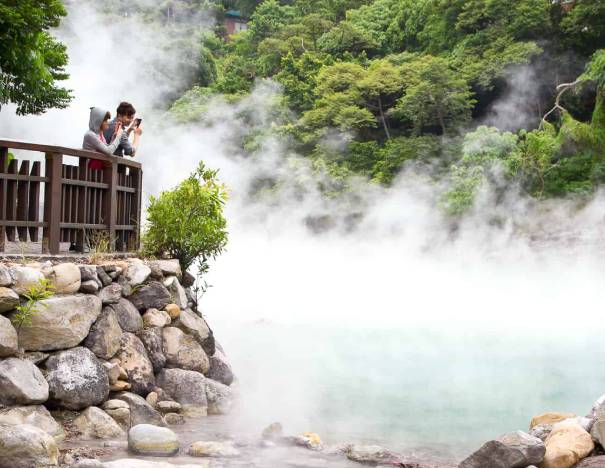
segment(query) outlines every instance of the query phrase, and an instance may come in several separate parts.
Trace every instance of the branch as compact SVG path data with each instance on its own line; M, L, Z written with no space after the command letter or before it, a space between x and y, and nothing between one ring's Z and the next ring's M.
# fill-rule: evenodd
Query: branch
M547 121L547 117L551 114L557 110L563 112L567 112L565 108L560 105L560 101L564 93L573 88L577 86L580 82L582 81L578 79L571 83L563 83L558 85L556 89L557 91L557 95L555 101L554 107L545 114L542 119L540 126Z

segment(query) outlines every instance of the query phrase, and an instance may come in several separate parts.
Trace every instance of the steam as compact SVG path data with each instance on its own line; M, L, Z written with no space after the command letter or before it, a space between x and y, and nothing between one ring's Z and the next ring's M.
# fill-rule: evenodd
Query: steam
M202 299L202 309L233 362L243 397L238 421L250 431L259 431L263 424L280 419L290 431L315 430L330 441L382 441L401 449L443 444L443 453L459 455L492 435L525 426L534 413L553 409L582 412L602 391L590 365L574 362L571 357L589 353L596 325L604 276L602 262L604 194L598 193L590 203L536 202L520 197L514 187L496 202L494 189L485 186L472 213L454 225L435 207L445 186L432 180L419 168L408 168L389 189L352 177L348 195L329 199L318 190L318 183L333 183L327 175L315 171L310 161L292 153L284 139L268 138L252 156L241 152L239 142L279 121L270 104L281 92L275 83L259 82L249 97L234 105L215 98L203 124L179 125L166 115L166 105L190 79L191 49L173 47L177 25L156 29L132 15L115 21L101 15L87 3L72 2L67 20L57 34L68 46L70 81L76 99L67 110L51 110L42 116L18 117L7 106L0 114L0 134L4 137L79 147L92 105L114 110L120 100L132 101L145 123L139 158L144 168L144 197L175 186L202 160L216 169L231 191L227 211L230 235L228 250L212 266L208 281L212 286ZM526 67L514 74L511 94L494 106L492 122L510 130L529 124L525 114L518 112L519 104L532 101L532 70ZM211 22L194 18L190 31L200 31ZM339 140L327 139L326 144L338 148ZM267 190L255 190L267 180Z

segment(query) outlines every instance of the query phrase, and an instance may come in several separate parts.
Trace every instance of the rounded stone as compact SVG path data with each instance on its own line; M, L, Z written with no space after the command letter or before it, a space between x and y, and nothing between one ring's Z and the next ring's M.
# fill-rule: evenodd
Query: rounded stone
M167 428L146 424L140 424L131 428L128 433L128 447L130 451L136 454L150 456L171 456L179 452L180 444L177 435L171 430Z
M0 468L27 468L38 467L57 466L59 453L55 439L51 436L42 430L30 425L13 425L0 423Z

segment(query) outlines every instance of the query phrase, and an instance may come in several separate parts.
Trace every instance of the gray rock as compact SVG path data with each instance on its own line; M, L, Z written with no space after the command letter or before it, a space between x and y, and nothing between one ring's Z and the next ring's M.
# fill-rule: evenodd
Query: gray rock
M173 300L171 302L175 303L182 309L187 308L188 300L184 288L180 284L177 278L172 276L164 280L163 284L169 292Z
M64 349L76 346L82 342L87 336L91 326L97 319L101 311L101 302L96 296L77 294L66 296L55 296L36 303L36 313L32 316L31 324L23 325L18 331L19 343L25 350L36 351L43 351ZM15 315L11 314L9 318Z
M131 428L128 433L128 445L129 451L136 454L150 456L171 456L179 452L180 445L178 438L174 432L169 429L164 427L160 427L148 424L139 424Z
M81 459L71 466L71 468L106 468L106 465L99 461L100 460L92 459Z
M170 294L164 285L157 281L152 281L137 289L133 294L129 296L129 299L138 310L146 310L150 308L163 309L168 304L172 302Z
M80 289L79 291L86 294L94 294L98 292L99 291L99 287L97 281L91 280L87 280L89 281L85 281L81 282Z
M157 410L162 413L177 413L181 412L182 408L181 404L171 401L159 401L157 404Z
M0 423L0 468L25 468L58 466L58 461L59 451L54 438L42 430L30 425L13 425Z
M41 352L39 351L34 351L32 352L28 352L24 353L22 357L27 360L31 361L34 365L39 365L45 361L50 355L51 354Z
M149 267L151 271L149 278L156 280L163 280L164 277L161 269L157 263L155 262L148 262L147 264Z
M13 279L11 275L8 267L2 264L0 264L0 287L10 287L13 283Z
M586 458L580 461L574 468L605 468L605 456L601 455L602 456L594 456Z
M17 353L18 349L18 339L17 332L13 326L10 320L0 314L0 358L3 357L11 356Z
M167 413L163 416L165 420L168 425L181 425L186 423L185 418L182 414L174 413Z
M156 260L151 262L159 268L163 275L168 276L176 276L180 280L182 276L182 270L178 259L170 259L168 260Z
M41 371L30 361L11 357L6 359L0 360L0 405L9 405L36 404L45 402L49 396L49 387Z
M98 296L102 301L103 305L116 304L122 299L122 286L117 283L113 283L100 290Z
M130 420L131 422L131 414L129 408L117 408L115 409L109 409L105 410L108 415L113 418L120 427L125 429L129 429L131 425Z
M125 433L115 420L104 411L97 407L91 406L82 412L78 417L74 419L73 424L80 433L80 437L85 440L102 439L110 439L124 436Z
M57 441L64 439L65 435L64 431L61 425L57 423L45 406L41 405L29 405L27 406L17 406L0 410L0 423L6 424L17 425L27 424L38 428L50 435Z
M0 314L14 309L19 303L19 296L16 292L11 289L4 287L0 287Z
M108 468L237 468L231 465L227 466L214 466L210 467L206 464L188 464L184 465L180 464L176 465L164 462L155 462L146 460L130 459L121 459L111 462L105 462L105 467ZM236 467L238 468L253 468L255 467L251 465Z
M90 330L89 334L83 344L88 348L98 357L102 359L110 359L119 350L122 334L122 330L119 324L115 311L110 307L104 307L99 317Z
M135 333L143 328L143 321L141 315L131 302L123 298L121 298L118 303L111 306L116 313L119 324L123 331Z
M103 286L107 286L111 284L112 283L112 279L110 278L102 266L97 266L97 275Z
M208 356L214 355L215 351L215 341L212 332L203 318L197 315L190 309L184 309L181 312L177 320L173 321L172 325L180 329L184 332L194 337L202 346L202 347Z
M217 348L214 355L209 358L210 362L210 366L209 370L205 375L211 379L226 385L231 385L234 379L234 375L231 367L227 360L226 356Z
M208 414L228 414L231 410L233 402L233 392L231 388L213 380L206 379L206 395L208 403Z
M399 462L401 458L399 455L380 446L374 445L351 445L345 453L347 458L358 463L365 464L395 464Z
M81 280L82 282L89 281L98 281L97 269L97 265L78 265L80 272Z
M183 287L188 288L194 285L195 281L195 276L190 273L186 270L183 275L182 282Z
M50 398L53 403L68 409L77 410L102 403L107 398L109 391L109 383L107 374L104 368L91 351L83 347L78 347L55 354L47 359L45 366L48 371L46 376L49 386Z
M233 443L229 442L203 441L198 441L191 444L188 451L188 455L196 457L213 457L226 458L237 457L241 455L240 451L234 447Z
M107 373L110 386L111 385L115 384L119 379L121 371L118 363L106 361L101 362Z
M129 409L129 405L126 401L115 399L111 399L103 403L102 408L103 410L108 411L106 410L123 409Z
M155 327L153 328L146 328L136 333L136 336L140 339L144 346L148 357L152 364L154 373L160 372L162 368L164 368L166 364L166 358L163 352L163 348L162 329Z
M33 286L38 286L41 280L45 279L44 274L39 270L31 267L23 266L10 267L10 273L14 281L13 290L20 295L24 293Z
M163 351L166 358L166 367L174 367L189 370L193 370L202 373L208 372L209 368L209 360L201 346L193 337L174 327L167 327L162 330L163 346Z
M144 327L163 327L171 323L171 319L169 314L163 310L161 311L157 309L148 309L142 316Z
M163 369L157 376L157 385L164 390L183 406L183 412L192 415L206 415L208 408L208 402L206 394L206 386L207 380L202 374L198 372L179 369Z
M531 429L529 433L531 436L536 437L543 441L545 441L548 436L552 430L553 429L553 425L547 424L538 424Z
M590 435L602 445L605 443L605 417L602 417L596 420L592 426L590 431Z
M75 293L80 289L81 281L80 269L74 263L61 263L53 266L53 282L56 294L71 294Z
M537 465L543 461L546 450L544 443L539 439L521 431L515 431L504 435L496 440L489 441L478 450L460 463L459 468L482 468L487 466L495 468L523 468L533 464Z
M144 346L140 339L132 333L124 332L120 344L120 348L115 356L120 360L121 366L127 373L128 377L128 381L132 386L132 391L135 393L145 395L151 391L155 385L155 381L153 367L148 357Z
M140 424L152 424L161 426L166 425L160 413L150 406L143 397L129 392L120 392L115 395L114 398L126 402L129 406L131 421L131 425L134 426Z
M147 280L151 273L151 269L146 265L139 259L131 259L128 263L128 267L123 275L128 279L128 281L132 288L142 284Z

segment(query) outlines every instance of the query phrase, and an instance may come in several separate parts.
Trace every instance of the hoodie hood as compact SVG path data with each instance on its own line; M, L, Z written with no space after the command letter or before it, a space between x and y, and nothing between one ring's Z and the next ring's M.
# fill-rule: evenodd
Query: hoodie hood
M98 107L91 108L89 123L89 129L98 135L100 132L101 124L102 124L108 111Z

